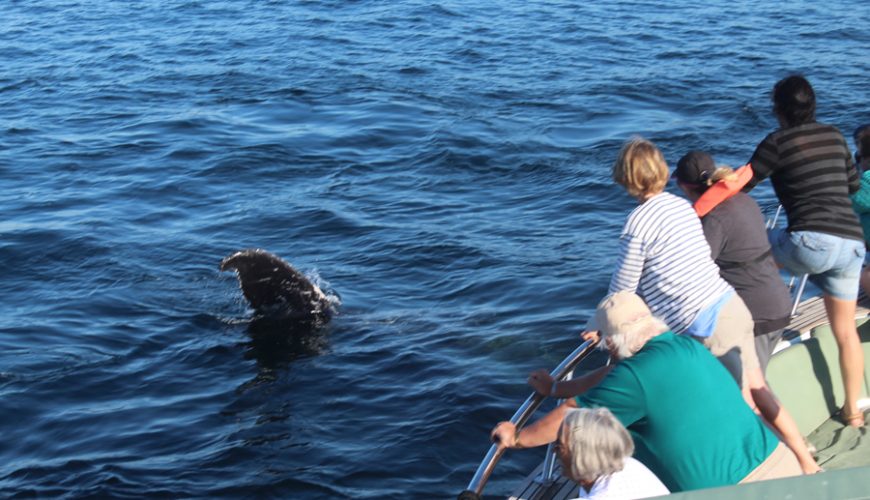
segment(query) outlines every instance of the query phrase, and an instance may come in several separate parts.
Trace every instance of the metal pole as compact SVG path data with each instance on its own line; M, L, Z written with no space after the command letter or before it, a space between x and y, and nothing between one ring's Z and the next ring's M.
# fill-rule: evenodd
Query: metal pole
M495 442L490 448L465 490L458 496L463 499L474 498L479 498L495 466L506 449ZM557 380L563 380L584 359L592 352L597 344L597 341L588 340L583 343L559 364L551 373L551 377ZM545 398L534 391L509 420L520 430L539 407Z
M552 483L554 479L556 464L556 456L554 450L554 443L547 444L548 445L541 473L536 480L541 484L546 485ZM573 377L573 371L568 373L564 380L571 380ZM559 399L556 405L560 405L565 399Z
M798 307L800 303L803 292L807 281L808 275L805 274L801 276L798 288L797 292L796 292L792 308L790 315L792 317L796 316Z

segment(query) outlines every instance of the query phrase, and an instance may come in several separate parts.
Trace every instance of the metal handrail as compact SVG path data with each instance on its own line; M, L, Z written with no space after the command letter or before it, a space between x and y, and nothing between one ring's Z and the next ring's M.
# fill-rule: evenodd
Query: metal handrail
M790 317L793 318L797 315L797 311L801 301L808 277L809 275L805 274L801 276L798 288L794 296L794 300L790 314Z
M459 495L458 499L478 499L497 463L506 449L498 444L493 444L482 461L465 491ZM553 378L560 381L573 372L574 368L593 351L598 344L598 340L587 340L577 348L550 373ZM519 430L537 410L546 398L534 391L512 416L510 420Z
M772 219L768 219L766 223L766 227L768 230L773 229L775 228L778 221L778 219L782 210L782 204L778 205L775 214Z
M550 484L553 480L556 469L556 460L557 458L554 443L548 443L541 472L537 480L542 484ZM563 380L571 380L573 377L573 371L569 371ZM556 404L561 404L565 399L558 399Z

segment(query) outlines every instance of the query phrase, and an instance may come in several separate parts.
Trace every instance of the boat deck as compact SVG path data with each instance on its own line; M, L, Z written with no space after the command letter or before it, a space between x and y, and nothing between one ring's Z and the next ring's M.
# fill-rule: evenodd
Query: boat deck
M515 500L560 500L576 498L578 485L561 475L558 461L553 475L554 479L544 484L540 479L543 464L539 465L524 481L508 499ZM809 335L810 330L827 323L827 318L822 297L813 297L802 302L792 322L787 326L783 335L783 342L776 348L779 350ZM870 317L870 300L863 293L859 298L856 319ZM818 449L823 452L823 445Z
M827 323L827 317L822 296L816 296L808 299L802 302L791 322L786 328L783 334L783 339L787 341L795 339L798 337L808 335L809 331L816 327ZM870 300L862 291L858 300L858 306L856 312L856 320L870 316Z

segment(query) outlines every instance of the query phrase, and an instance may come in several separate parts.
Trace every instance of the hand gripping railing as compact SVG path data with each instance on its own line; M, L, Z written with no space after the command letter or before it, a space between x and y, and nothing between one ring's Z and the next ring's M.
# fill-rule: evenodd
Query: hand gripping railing
M487 454L481 463L465 491L458 496L458 500L479 500L485 486L498 461L506 449L496 443L491 446ZM593 351L598 342L597 340L588 340L583 343L567 357L550 373L555 380L562 380L572 373L575 367ZM527 421L537 410L545 398L536 392L533 392L516 412L510 420L519 430L524 426Z

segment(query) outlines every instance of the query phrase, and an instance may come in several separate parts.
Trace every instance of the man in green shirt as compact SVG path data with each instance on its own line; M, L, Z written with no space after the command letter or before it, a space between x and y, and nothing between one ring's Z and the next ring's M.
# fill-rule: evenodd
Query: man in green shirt
M554 384L551 393L570 398L559 407L519 433L510 422L502 422L493 430L493 438L505 446L512 448L537 446L554 441L565 412L572 407L607 407L631 433L636 445L635 458L651 469L672 492L729 485L740 482L801 474L801 470L796 458L761 421L746 404L734 380L718 360L698 341L673 334L664 323L653 317L641 299L632 292L620 292L603 299L596 312L596 320L604 343L618 361L614 366L571 381ZM537 371L531 378L540 385L553 382Z

